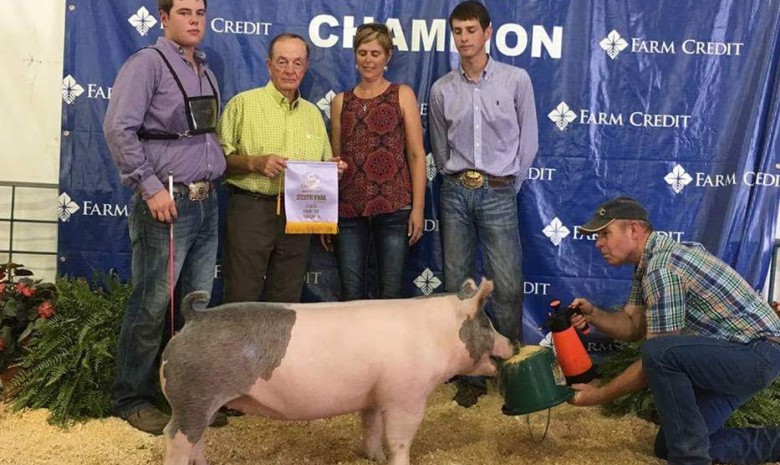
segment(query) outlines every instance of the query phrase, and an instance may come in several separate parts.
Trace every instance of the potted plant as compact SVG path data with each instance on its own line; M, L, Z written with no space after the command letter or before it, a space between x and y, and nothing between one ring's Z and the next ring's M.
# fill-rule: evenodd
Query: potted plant
M15 372L24 353L25 342L36 327L55 314L54 301L56 294L56 289L54 283L44 282L32 278L33 273L22 265L9 262L0 265L0 373L5 373L4 377L8 377L9 373Z
M36 329L30 336L28 347L20 363L22 369L9 388L16 392L13 401L14 408L47 408L49 412L48 422L62 426L68 426L83 419L104 417L111 415L111 386L115 373L115 358L123 314L132 288L129 283L124 283L116 275L96 275L90 282L83 278L62 277L57 279L56 315Z

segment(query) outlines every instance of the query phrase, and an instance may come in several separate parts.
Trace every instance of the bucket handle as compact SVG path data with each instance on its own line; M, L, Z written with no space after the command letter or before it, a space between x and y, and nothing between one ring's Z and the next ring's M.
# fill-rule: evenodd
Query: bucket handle
M550 423L551 415L551 408L547 408L547 418L545 428L543 433L540 439L538 440L535 438L531 428L530 421L530 414L525 416L528 429L529 435L534 443L538 444L542 443L545 439L548 432Z

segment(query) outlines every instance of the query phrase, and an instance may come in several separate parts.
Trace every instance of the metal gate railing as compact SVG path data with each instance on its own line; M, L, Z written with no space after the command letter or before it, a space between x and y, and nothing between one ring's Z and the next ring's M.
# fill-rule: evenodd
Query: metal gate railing
M0 222L5 223L10 223L9 232L8 249L0 249L0 254L8 254L8 260L13 261L14 254L21 255L44 255L57 256L57 251L14 250L13 244L14 242L14 230L15 224L21 223L32 224L52 224L56 225L58 223L57 219L49 220L42 220L17 218L16 213L17 189L21 188L26 189L59 189L58 184L42 183L14 182L0 181L0 187L11 187L11 193L10 215L8 218L0 217Z

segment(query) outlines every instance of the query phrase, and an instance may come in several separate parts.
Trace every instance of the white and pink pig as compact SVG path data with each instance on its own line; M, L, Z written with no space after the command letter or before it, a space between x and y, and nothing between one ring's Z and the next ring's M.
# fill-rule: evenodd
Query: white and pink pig
M208 295L203 292L192 293L184 299L182 310L186 323L182 331L171 340L164 352L161 373L163 390L172 408L172 417L165 430L166 444L165 465L205 465L204 434L214 413L224 405L252 414L285 420L304 420L325 418L357 411L362 412L363 450L366 457L381 462L386 458L382 442L388 450L390 465L408 465L410 446L422 419L428 396L440 385L456 375L496 375L497 368L491 357L507 358L514 354L508 339L495 331L482 308L494 286L484 279L477 290L474 281L468 280L459 293L409 299L300 304L256 303L228 304L206 310Z

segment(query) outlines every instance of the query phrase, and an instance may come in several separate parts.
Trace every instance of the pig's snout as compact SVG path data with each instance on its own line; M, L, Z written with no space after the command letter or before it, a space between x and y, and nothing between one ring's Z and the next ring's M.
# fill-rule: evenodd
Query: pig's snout
M494 344L490 355L502 359L507 359L513 356L516 352L515 348L509 339L499 333L495 332Z

